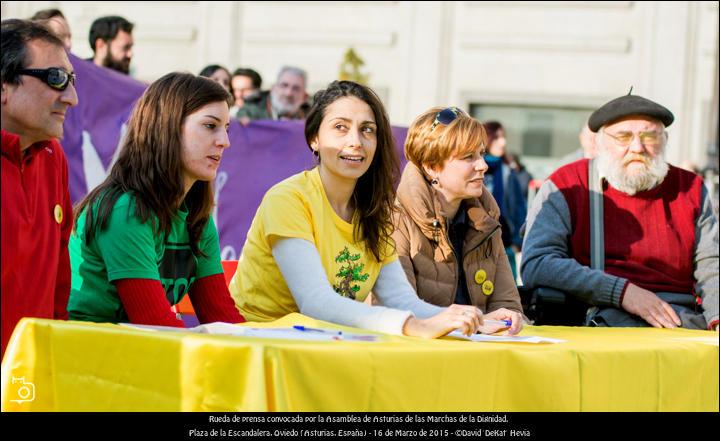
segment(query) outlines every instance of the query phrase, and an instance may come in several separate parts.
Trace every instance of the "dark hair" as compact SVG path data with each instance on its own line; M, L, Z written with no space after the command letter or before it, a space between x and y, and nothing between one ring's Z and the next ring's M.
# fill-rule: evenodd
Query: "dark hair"
M66 19L62 12L58 9L44 9L36 12L29 20L48 20L55 17L60 17Z
M262 84L262 78L259 73L252 69L248 68L238 68L233 72L232 77L239 76L245 76L250 78L252 82L253 88L260 89Z
M494 140L498 138L498 132L501 130L505 130L501 123L497 121L488 121L483 123L488 139L487 143L488 149L485 151L489 153L489 149L492 144ZM504 164L508 164L511 162L507 154L507 149L501 158Z
M184 182L182 174L182 127L186 117L207 104L231 100L230 96L222 86L212 80L187 73L174 72L166 75L154 82L145 92L134 107L119 157L105 180L85 197L75 208L75 220L87 207L85 231L86 241L91 242L97 229L103 230L106 226L115 202L123 193L130 192L136 201L135 213L142 222L151 221L155 232L170 233L173 218L184 194ZM183 199L188 209L187 224L192 252L202 256L197 243L213 209L212 182L196 181ZM96 212L94 206L96 202L98 207ZM157 216L158 226L153 216Z
M488 140L487 139L488 147L498 136L498 131L504 129L501 123L497 121L487 121L483 123L483 124Z
M208 77L208 78L212 75L218 70L224 70L228 75L228 77L231 77L230 73L228 69L220 65L216 64L212 64L203 68L198 75L204 77Z
M122 17L118 16L107 16L98 18L92 23L89 34L89 44L94 53L96 49L95 41L99 38L106 42L113 40L121 30L129 34L132 33L134 24Z
M315 94L312 106L307 116L305 128L305 137L309 147L317 136L328 106L342 97L355 97L368 104L373 113L377 127L377 146L373 160L367 172L358 179L353 192L353 199L359 215L359 222L355 224L353 233L355 241L364 240L366 247L379 262L383 258L385 244L394 249L394 245L390 237L393 228L391 217L393 209L394 191L394 183L399 173L398 160L391 126L385 109L380 99L370 88L351 81L334 81L324 90L320 90Z
M28 63L28 52L27 45L29 41L40 40L64 49L63 42L44 26L38 23L27 20L13 19L9 19L1 22L0 26L1 28L1 50L0 57L1 61L0 76L1 82L7 84L20 84L21 80L18 72L26 67Z

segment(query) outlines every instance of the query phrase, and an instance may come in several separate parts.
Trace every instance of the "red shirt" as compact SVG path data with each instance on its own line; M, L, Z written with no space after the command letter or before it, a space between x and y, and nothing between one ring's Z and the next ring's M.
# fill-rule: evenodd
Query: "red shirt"
M73 222L72 207L68 189L68 166L63 150L56 140L38 142L21 152L18 136L2 130L1 181L1 267L1 350L3 354L17 322L23 317L30 317L67 319L67 304L70 288L70 268L68 250L68 241Z

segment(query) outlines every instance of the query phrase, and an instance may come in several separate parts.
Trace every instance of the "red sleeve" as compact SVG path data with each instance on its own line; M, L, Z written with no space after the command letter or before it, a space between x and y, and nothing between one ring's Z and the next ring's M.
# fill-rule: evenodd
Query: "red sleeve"
M54 306L54 319L68 320L67 307L71 284L71 270L70 266L68 244L73 224L73 217L72 206L68 188L68 169L67 162L64 156L61 163L62 171L62 184L63 200L62 207L63 215L61 231L60 250L55 287Z
M189 293L192 304L200 323L209 323L217 321L231 323L241 323L246 321L236 307L225 282L223 274L216 274L198 279L193 283Z
M180 327L185 327L183 322L171 311L171 306L167 300L164 290L159 280L141 279L120 279L115 282L118 294L131 323L153 325Z
M718 325L719 321L716 319L717 320L713 320L708 326L708 330L712 330L711 331L715 330L715 327Z

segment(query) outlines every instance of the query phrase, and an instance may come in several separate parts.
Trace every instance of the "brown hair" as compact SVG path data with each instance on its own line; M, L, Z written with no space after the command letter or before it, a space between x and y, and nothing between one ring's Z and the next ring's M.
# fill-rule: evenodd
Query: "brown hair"
M443 107L433 107L424 112L414 120L409 129L404 148L406 158L422 170L424 165L434 169L441 167L445 161L453 157L459 157L469 153L474 153L481 145L484 152L487 147L487 139L485 131L481 123L457 108L457 117L447 125L439 123L433 127L435 119Z
M207 78L185 73L174 72L161 77L148 88L134 107L119 157L104 182L92 191L75 208L75 219L89 206L86 216L85 233L87 243L91 242L97 229L105 229L115 203L122 194L129 193L135 198L135 214L143 223L150 221L156 231L167 235L171 232L172 220L179 206L183 201L184 188L182 154L182 129L185 118L207 104L231 100L230 96L221 85ZM212 182L196 181L184 198L188 211L187 224L192 252L202 256L198 246L200 236L208 221L214 204Z
M386 111L380 99L370 88L351 81L334 81L327 88L316 93L313 99L313 105L308 114L305 127L305 137L309 147L318 134L327 107L341 97L355 97L368 104L373 113L377 127L377 143L376 152L369 168L358 180L353 191L353 199L359 215L359 223L355 224L353 233L356 241L364 240L366 247L379 262L382 258L384 245L394 248L390 235L392 234L392 224L391 217L393 208L394 190L393 184L399 174L399 167L392 130Z

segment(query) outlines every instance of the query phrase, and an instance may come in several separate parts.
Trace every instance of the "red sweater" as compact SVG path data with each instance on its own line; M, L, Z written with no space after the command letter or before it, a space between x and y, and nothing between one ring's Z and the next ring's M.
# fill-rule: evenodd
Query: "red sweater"
M70 265L67 245L72 226L72 207L68 189L68 170L66 158L60 144L55 140L39 142L31 146L23 153L20 148L18 136L2 130L1 195L1 303L1 325L2 355L18 320L24 317L54 318L67 319L67 303L70 287Z
M625 279L645 289L655 292L693 293L694 287L693 262L696 221L700 213L701 192L703 183L699 176L671 165L668 174L661 185L653 189L630 196L604 184L604 216L605 272ZM570 254L583 265L590 266L590 236L588 182L588 160L583 160L559 169L550 178L564 195L570 209L573 233L570 239Z
M139 279L121 279L116 282L119 297L131 323L179 327L184 327L183 322L172 312L163 288L159 280ZM238 311L232 299L222 273L197 279L192 285L189 293L191 301L201 323L207 323L219 321L230 323L238 323L245 322L244 318Z

